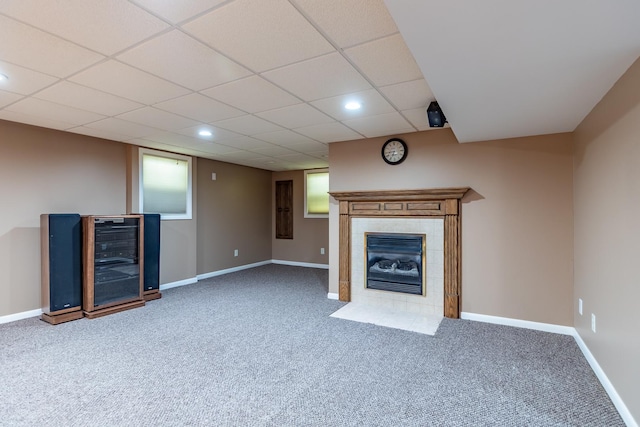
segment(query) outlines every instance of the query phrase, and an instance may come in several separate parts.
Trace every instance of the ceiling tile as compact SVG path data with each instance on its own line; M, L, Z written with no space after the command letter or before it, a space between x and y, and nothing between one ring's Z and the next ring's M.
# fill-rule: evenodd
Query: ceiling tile
M16 112L4 109L0 111L0 120L4 120L16 122L40 127L60 130L64 130L75 126L71 123L65 122L50 119Z
M175 24L214 7L226 1L227 0L182 0L178 1L172 0L133 0L133 2L145 8L155 14L159 15Z
M320 159L310 156L303 154L298 154L296 155L291 155L279 156L278 159L289 163L293 164L295 169L306 169L323 168L328 166L328 161L325 159Z
M221 155L221 158L226 161L247 160L265 159L266 161L265 156L260 154L249 151L240 150L235 152L225 153Z
M213 142L187 136L175 133L167 132L160 133L148 136L143 139L179 146L185 146L197 149L202 149L209 153L218 153L218 154L237 151L237 148L230 147Z
M262 148L256 148L250 149L254 152L266 156L277 156L297 154L296 152L286 148L280 147L275 145L271 145L273 146Z
M336 44L343 48L390 35L398 31L394 21L382 0L351 0L347 1L341 0L294 0L304 11Z
M399 110L405 110L419 108L426 108L430 102L436 100L427 83L423 78L418 80L411 81L378 88Z
M422 74L411 53L405 43L401 35L397 34L381 39L380 39L345 50L345 52L358 68L377 86L383 86L423 78Z
M299 104L274 110L267 111L256 114L258 116L287 128L294 128L314 125L333 122L335 120L307 104Z
M330 43L286 0L236 0L197 19L184 25L185 30L191 33L214 48L256 72L260 72L327 53L334 50Z
M230 60L216 51L178 30L174 30L170 32L154 38L118 56L116 59L180 85L197 91L244 77L250 74L248 70Z
M300 100L262 78L256 75L214 87L200 92L206 95L250 113L254 113L283 107L299 103Z
M299 167L303 169L316 169L325 168L329 167L328 160L329 159L323 159L313 158L308 161L301 163L299 163Z
M298 153L296 154L281 156L278 157L281 159L289 162L296 163L300 163L312 161L316 160L316 159L312 157L305 154Z
M250 115L247 115L212 123L213 125L244 135L252 135L274 131L283 129L281 127L260 118Z
M335 122L333 123L325 124L296 129L296 131L316 140L326 143L349 140L360 139L364 137L341 123Z
M369 138L373 137L396 134L403 133L414 132L415 130L399 113L395 112L381 115L365 117L343 121L343 123Z
M71 132L85 135L115 141L125 141L129 139L129 137L125 135L113 131L91 128L84 126L79 126L66 130L69 132Z
M257 134L253 137L282 146L287 146L297 144L316 142L311 139L289 130L281 130L279 131Z
M0 89L20 94L27 95L37 91L58 81L57 78L21 67L7 62L0 61L0 74L6 75L10 79L0 82Z
M292 170L296 168L288 165L290 164L280 161L277 159L269 157L262 159L240 160L234 163L241 165L249 167L271 171L279 171Z
M404 110L401 112L412 125L420 131L434 129L429 126L426 110L426 108L415 108L417 109Z
M187 136L196 138L201 140L212 141L219 141L242 137L242 135L228 130L213 126L209 124L202 124L197 126L186 128L175 131L177 133ZM213 134L210 136L200 136L199 132L203 130L208 130Z
M134 140L133 143L151 148L155 148L161 150L170 151L190 156L221 161L222 155L213 151L216 147L206 146L200 146L196 148L192 148L183 146L174 146L170 144L166 144L153 141L147 141L142 139L140 140Z
M173 84L164 80L116 61L111 60L95 66L69 79L77 83L132 100L147 104L152 104L187 94L189 90Z
M199 145L198 148L208 153L214 154L221 155L232 152L237 151L237 148L231 147L215 142L209 142L205 145Z
M139 138L159 133L159 129L153 128L135 123L115 118L109 118L99 121L87 124L86 127L112 132L126 136L130 138Z
M236 149L249 150L263 148L268 148L273 147L273 144L258 140L254 138L243 136L243 137L225 140L220 143L231 147L235 147Z
M370 90L319 100L311 102L312 105L334 118L338 120L344 120L363 116L378 115L395 111L392 105L387 102L375 89ZM351 101L356 101L362 104L361 109L355 110L348 110L344 107L346 103Z
M199 125L197 121L193 120L151 107L145 107L143 108L128 112L117 116L117 118L140 124L147 126L165 130L176 130Z
M139 138L134 138L127 141L126 142L137 146L167 151L190 156L195 156L206 157L202 151L189 148L182 146L175 145Z
M207 123L244 115L245 113L237 109L200 94L195 93L184 96L160 103L154 105L154 107Z
M15 64L47 74L59 77L66 77L103 59L103 56L84 48L4 16L0 14L0 40L2 40L2 49L0 53L0 59Z
M17 101L23 98L23 96L18 94L1 90L0 91L0 108L1 108Z
M327 146L324 150L320 151L309 151L305 153L309 155L310 155L317 158L323 159L324 161L328 161L328 148Z
M372 86L339 53L333 53L327 55L274 70L263 74L264 77L306 101L311 101L368 89Z
M318 152L328 152L328 147L326 143L324 143L313 141L306 142L297 144L287 145L287 147L291 150L303 153Z
M0 12L73 42L104 54L110 55L157 33L168 27L166 23L128 2L124 1L102 0L77 0L55 1L27 0L3 0L0 4ZM112 30L117 27L117 31Z
M36 94L34 97L85 110L108 116L120 114L144 106L142 104L90 88L66 81L60 81L60 82Z
M17 102L4 109L32 116L44 118L50 120L70 123L76 125L81 125L104 118L103 115L98 114L58 104L43 100L32 98L28 98Z

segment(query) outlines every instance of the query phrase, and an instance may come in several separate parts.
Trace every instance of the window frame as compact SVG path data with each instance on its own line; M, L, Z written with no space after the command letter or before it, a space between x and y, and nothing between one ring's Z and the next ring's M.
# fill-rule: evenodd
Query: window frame
M329 206L327 206L327 214L323 213L319 214L311 213L308 212L308 205L307 182L307 176L311 174L316 174L325 173L329 176L329 168L324 168L320 169L316 169L304 170L304 218L329 218ZM328 193L329 188L327 188Z
M192 185L193 180L192 157L184 155L150 149L149 148L139 147L138 151L139 175L139 199L138 204L140 213L159 213L162 220L192 220L192 194L193 190ZM180 213L144 212L144 182L143 157L146 155L174 160L187 161L187 188L185 213Z

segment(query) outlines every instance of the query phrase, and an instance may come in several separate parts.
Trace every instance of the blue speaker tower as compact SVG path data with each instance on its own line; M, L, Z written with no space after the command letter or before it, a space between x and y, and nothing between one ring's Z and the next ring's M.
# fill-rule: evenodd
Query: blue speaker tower
M82 306L82 231L81 218L79 214L42 214L40 218L41 226L41 252L42 320L52 324L57 324L78 319L83 317Z
M144 246L144 281L143 294L145 301L148 301L161 298L161 293L159 292L160 278L159 280L160 270L160 214L144 214L144 238L143 242Z

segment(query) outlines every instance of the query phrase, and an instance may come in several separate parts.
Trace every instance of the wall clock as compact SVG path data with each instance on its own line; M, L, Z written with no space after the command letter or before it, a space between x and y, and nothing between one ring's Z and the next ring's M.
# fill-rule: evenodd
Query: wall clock
M391 165L396 165L402 163L406 158L408 153L408 149L406 143L401 139L397 138L393 138L388 140L383 144L381 152L383 160L387 163Z

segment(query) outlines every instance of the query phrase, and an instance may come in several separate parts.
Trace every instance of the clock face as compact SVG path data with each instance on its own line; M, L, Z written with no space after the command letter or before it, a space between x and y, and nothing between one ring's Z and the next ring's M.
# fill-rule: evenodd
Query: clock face
M407 146L404 141L398 138L392 138L385 142L382 148L382 154L383 160L387 163L392 165L396 165L402 162L406 159L408 152Z

